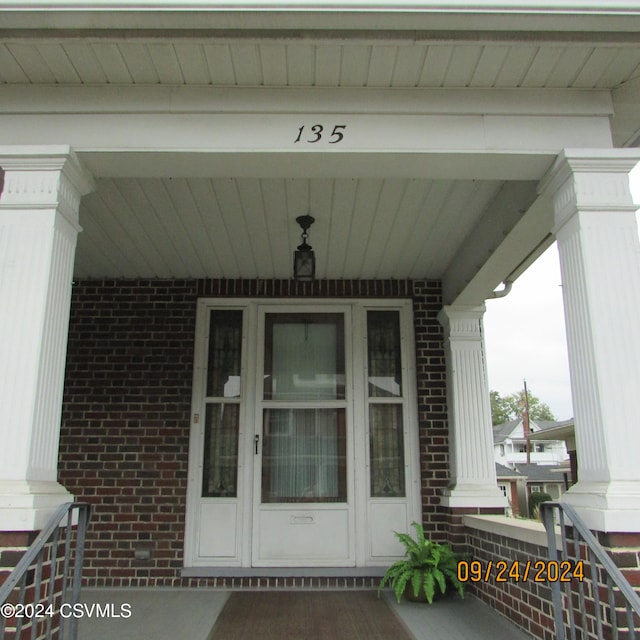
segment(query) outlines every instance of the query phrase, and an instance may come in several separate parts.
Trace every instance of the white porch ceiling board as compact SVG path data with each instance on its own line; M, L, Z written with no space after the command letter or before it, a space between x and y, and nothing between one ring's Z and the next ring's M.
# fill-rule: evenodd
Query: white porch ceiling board
M251 248L247 240L249 229L244 218L236 179L214 179L212 183L224 224L234 256L236 271L229 273L227 277L255 277L257 273L256 261L250 249ZM214 246L218 246L216 240Z
M309 230L309 242L314 249L316 254L318 273L330 274L324 277L339 277L334 265L329 262L329 255L332 238L330 234L330 227L332 215L335 204L335 189L338 181L331 179L311 179L309 186L309 205L308 212L315 217L315 222ZM292 237L291 250L298 245L301 231L298 225L295 226L296 234ZM290 226L294 226L294 221L296 216L307 212L291 211L288 222ZM289 253L289 269L291 261L291 253Z
M364 255L362 267L362 275L366 278L385 277L384 272L380 272L380 263L382 259L388 252L393 250L393 244L395 240L395 221L407 188L409 180L384 180L376 206L372 223L366 228L362 229L362 237L366 242L366 249Z
M299 244L297 233L300 229L295 222L295 217L307 213L307 210L290 211L288 207L286 181L282 179L273 179L267 182L263 180L261 185L265 212L267 217L267 221L265 237L265 243L272 251L271 261L273 266L273 274L288 273L291 268L293 248ZM312 246L317 246L313 226L311 232L313 239Z
M357 278L368 278L363 269L369 247L367 243L371 240L369 232L375 218L375 213L377 209L383 186L384 180L366 178L359 180L353 210L351 214L351 220L350 231L344 263L344 272L352 275Z
M181 250L190 251L190 256L182 256L189 268L189 275L198 276L213 272L220 267L212 249L212 243L209 236L210 224L196 200L192 191L190 182L186 179L173 179L163 179L162 184L171 203L171 207L168 211L169 216L173 216L179 220L180 226L173 227L176 238L176 243Z
M81 83L81 78L76 68L62 45L53 43L42 43L37 46L38 51L51 70L58 84L77 84Z
M288 48L281 44L264 44L259 48L260 64L265 85L270 86L286 86L288 82L287 74L288 70L288 57L289 53Z
M174 264L180 264L180 257L175 248L170 235L164 232L164 228L147 194L148 190L153 187L155 181L126 178L116 180L117 187L128 204L131 217L135 219L140 230L140 247L150 253L149 262L155 270L152 275L159 276L163 274L172 273L175 268Z
M445 80L454 49L453 45L435 45L427 48L423 65L418 82L418 86L429 86L440 87L444 85Z
M480 55L472 77L468 86L477 87L490 87L496 85L496 80L501 71L510 51L509 47L496 45L497 46L484 46Z
M456 46L453 50L445 77L443 83L443 87L465 87L470 85L483 51L483 46Z
M208 85L212 82L207 59L202 45L198 43L179 42L174 45L175 50L183 77L186 84Z
M485 209L488 203L494 199L501 186L500 181L466 181L459 183L446 203L446 219L443 215L438 220L443 226L434 230L435 237L439 239L438 243L431 254L426 264L428 272L443 273L449 264L455 257L456 251L463 241L471 232L475 223Z
M89 46L94 52L107 78L107 81L112 84L130 84L133 80L125 62L124 55L119 43L101 42L94 42Z
M16 43L7 44L7 49L17 64L26 74L30 82L35 83L53 84L56 80L54 75L49 68L36 46L28 44Z
M597 85L597 88L606 87L616 87L629 80L640 75L640 49L636 48L620 48L617 52L614 58L601 78Z
M373 87L388 87L393 86L393 77L396 66L396 61L399 48L396 46L373 46L371 51L368 76L366 86Z
M224 85L231 86L236 84L236 77L230 47L226 44L208 44L203 48L208 65L213 85Z
M433 183L429 181L411 179L406 182L401 201L393 215L392 234L390 232L386 239L384 250L377 258L378 262L376 277L383 278L394 277L403 272L401 266L401 258L405 258L413 239L416 243L426 243L429 239L423 222L427 214L426 206ZM403 247L403 251L399 252L394 248L398 246Z
M4 83L21 84L27 84L31 82L29 77L20 65L13 54L5 44L0 44L0 81Z
M529 68L538 52L538 48L533 45L521 45L515 52L512 47L508 47L507 56L495 79L494 86L500 88L520 87Z
M100 193L93 193L84 205L81 215L81 224L83 228L79 243L83 240L82 236L86 234L93 242L101 248L101 252L107 257L113 266L109 276L118 277L128 277L132 274L137 273L144 275L151 273L151 269L144 255L145 247L138 248L121 220L127 214L118 210L118 215L114 215L114 211L110 209L109 204Z
M129 180L116 181L107 179L101 181L97 199L102 201L107 210L100 211L95 208L84 218L88 223L94 217L111 217L113 220L104 224L119 225L120 232L116 237L116 241L123 246L128 259L133 263L127 275L133 274L137 270L141 273L158 275L163 273L167 268L167 264L149 236L148 227L144 227L144 219L140 212L139 203L132 192L130 186L133 181Z
M152 63L158 75L160 83L180 85L184 83L184 79L176 51L172 44L168 43L150 43L148 46L148 52Z
M214 263L215 273L219 273L221 277L229 277L239 272L236 254L232 246L225 221L216 194L212 179L189 179L189 184L196 204L205 222L205 235L211 246L211 259Z
M140 43L133 42L131 43L124 43L120 45L121 53L134 84L157 84L160 80L154 64L153 64L148 46Z
M263 274L267 277L273 277L275 272L273 261L274 250L268 231L270 223L269 216L265 210L263 192L263 181L252 178L243 178L238 180L238 190L241 209L247 228L247 235L244 242L245 250L253 255L257 274ZM268 182L265 188L269 188Z
M334 274L344 274L345 261L349 248L349 241L352 225L352 212L356 201L358 190L358 179L342 179L334 182L333 205L327 226L328 246L326 261L327 265L327 276L341 277Z
M617 55L617 49L612 47L604 48L593 48L588 59L576 77L573 84L577 88L595 88L601 80Z
M406 46L402 47L398 47L394 72L391 82L392 85L398 87L414 87L418 86L420 76L425 64L425 59L427 52L427 47L423 46Z
M351 87L361 87L366 86L370 68L371 46L365 45L344 45L341 63L340 82L340 86Z
M234 72L235 84L251 86L259 86L264 83L260 67L260 62L258 44L253 42L246 43L236 43L229 45L231 56L231 64Z
M548 47L539 47L522 80L521 87L540 88L544 87L550 71L555 65L563 51L563 47L559 46L552 46Z
M315 50L315 70L314 74L316 86L325 87L336 87L340 85L341 63L343 52L342 47L338 47L329 45L318 45Z
M545 87L560 88L574 85L576 79L589 59L590 54L593 50L589 47L583 47L575 46L570 48L565 49L558 58L545 81Z
M415 277L422 277L429 275L425 268L428 257L433 250L434 229L438 223L438 219L445 215L443 211L446 203L451 194L457 187L460 181L452 180L437 180L429 183L427 192L415 219L415 223L409 226L416 232L411 234L402 251L396 255L397 273Z
M289 86L311 86L315 84L315 48L309 45L293 44L289 44L286 48L286 84Z
M102 84L107 82L107 77L99 61L95 51L85 43L81 42L64 42L63 47L65 52L79 77L80 81L85 84Z
M452 87L545 87L608 88L617 86L637 74L640 63L640 50L624 44L538 43L384 43L362 44L324 41L256 40L223 40L183 39L175 42L141 38L132 40L112 39L7 41L0 46L0 82L46 84L97 84L106 82L118 84L181 84L235 86Z

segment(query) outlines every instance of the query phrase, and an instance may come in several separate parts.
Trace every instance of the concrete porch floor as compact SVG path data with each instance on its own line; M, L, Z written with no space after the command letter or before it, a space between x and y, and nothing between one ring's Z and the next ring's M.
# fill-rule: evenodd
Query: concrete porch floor
M102 606L111 605L108 617L84 617L79 620L79 640L114 640L124 638L131 640L150 640L184 638L191 640L208 640L215 622L231 592L218 589L157 589L84 589L82 595L82 600L88 607L93 604ZM472 596L466 596L464 600L456 598L428 605L403 601L399 606L390 593L386 592L383 596L416 640L524 640L531 640L531 636L523 632L482 602Z

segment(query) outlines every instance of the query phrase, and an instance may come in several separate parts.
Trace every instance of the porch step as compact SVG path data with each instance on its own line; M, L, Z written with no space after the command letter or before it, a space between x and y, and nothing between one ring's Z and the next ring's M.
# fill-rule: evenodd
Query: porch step
M88 612L92 604L101 606L101 611L94 609L91 618L87 614L79 620L79 640L160 640L178 638L193 640L208 640L215 622L232 592L219 589L171 589L167 588L87 589L82 591L82 600ZM393 610L416 640L531 640L531 636L525 633L473 596L468 596L463 600L456 598L436 602L431 605L404 602L397 604L391 593L386 592L383 596Z

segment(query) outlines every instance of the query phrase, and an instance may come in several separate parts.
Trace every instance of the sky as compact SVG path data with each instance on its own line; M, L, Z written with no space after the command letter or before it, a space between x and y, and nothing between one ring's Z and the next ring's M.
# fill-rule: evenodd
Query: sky
M557 247L555 243L514 283L510 293L504 298L487 301L484 322L489 388L497 391L503 396L522 390L526 378L528 391L548 404L557 420L563 420L573 417L560 272ZM640 164L631 172L630 183L635 202L640 206ZM636 214L640 226L640 212Z

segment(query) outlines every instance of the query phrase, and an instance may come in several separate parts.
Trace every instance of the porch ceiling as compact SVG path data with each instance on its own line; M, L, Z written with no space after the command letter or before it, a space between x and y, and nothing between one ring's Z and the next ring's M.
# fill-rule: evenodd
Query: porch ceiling
M357 178L333 178L234 178L98 179L96 191L83 199L80 218L83 231L79 236L75 277L161 277L290 278L293 251L300 242L300 230L294 218L309 212L317 218L310 230L310 241L316 253L319 278L440 278L502 185L500 181Z

